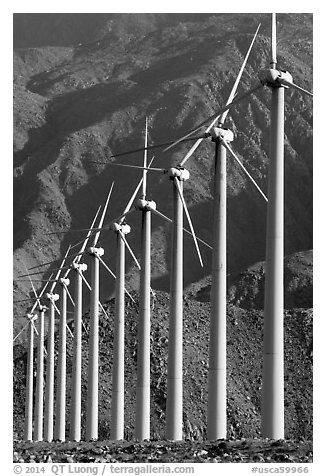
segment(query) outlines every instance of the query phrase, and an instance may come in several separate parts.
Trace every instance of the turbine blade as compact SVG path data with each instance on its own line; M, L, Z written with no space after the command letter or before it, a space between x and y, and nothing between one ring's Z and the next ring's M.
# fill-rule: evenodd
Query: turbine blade
M292 87L305 94L311 97L313 97L313 93L310 92L295 84L291 82L285 81L283 80L282 82L290 87Z
M277 68L276 67L277 62L276 45L276 14L274 13L272 13L271 30L271 59L270 64L273 69Z
M123 233L119 229L119 233L121 237L121 238L124 242L128 250L140 271L141 267L135 255L132 250Z
M132 213L132 212L136 210L136 207L134 206L132 207L126 212L125 212L121 215L113 222L118 223L120 223L118 224L122 223L126 216L127 216Z
M35 310L37 306L38 302L36 301L33 306L30 312L32 314Z
M28 275L29 279L32 286L33 291L36 298L36 300L32 308L31 313L33 313L37 305L41 306L41 304L40 300L37 295L34 285L31 279L29 273ZM25 266L27 273L28 273L26 266Z
M168 217L158 210L156 209L151 209L151 212L156 214L165 220L171 223L173 223L173 220Z
M99 260L102 264L113 277L115 280L116 278L116 276L109 267L99 255L98 258Z
M169 146L162 151L165 152L169 150L177 145L181 142L185 141L192 134L199 131L204 125L221 115L223 112L232 108L248 96L252 94L259 89L263 87L263 83L259 82L252 88L240 96L238 96L230 103L221 108L217 113L215 113L203 121L188 133L175 141ZM201 136L202 137L206 137L205 135ZM198 139L199 137L195 138Z
M27 298L25 299L12 301L15 303L24 302L30 301L34 301L34 298ZM28 281L27 279L26 281Z
M75 307L75 304L73 299L66 284L63 284L64 287L71 302L74 307Z
M230 104L233 100L235 97L238 86L243 73L245 67L252 48L261 25L260 23L257 28L255 33L248 50L241 67L228 99L226 105ZM219 122L223 125L227 116L229 110L225 110L227 111L224 111L221 117ZM207 133L210 130L206 130Z
M196 237L192 223L184 198L178 179L175 176L174 181L174 182L176 186L183 206L189 225L193 238L197 252L201 266L203 267L203 263L201 255Z
M168 217L158 210L156 209L151 209L151 211L170 223L173 223L173 220ZM211 250L212 250L212 246L200 238L196 235L197 241L198 241L202 243ZM183 231L192 236L192 235L191 231L190 231L185 228L183 228Z
M71 337L74 338L74 337L71 330L70 329L67 323L66 322L66 327Z
M115 163L111 163L110 165L114 166L130 168L139 169L145 171L156 171L165 172L166 170L167 169L159 168L153 168L140 166L128 164ZM142 184L143 182L143 177L142 179Z
M99 226L100 230L96 233L93 243L93 247L96 247L101 231L103 224L104 219L107 209L109 203L113 188L114 184L114 182L112 182L111 188L110 188L106 202L103 210L102 215L100 219Z
M120 222L129 211L141 186L142 184L143 178L141 178L141 179L136 187L134 192L131 197L124 211L120 217L113 221L117 222ZM155 157L156 156L153 156L149 164L149 168L150 167Z
M38 300L39 301L34 285L30 277L30 274L29 274L27 269L25 265L26 272L27 270L27 275L29 279L29 281L32 287L33 292L36 298L36 300Z
M143 164L143 171L142 194L142 198L145 199L146 197L146 191L147 185L146 181L147 177L147 156L148 136L148 120L146 115L145 132L145 142Z
M56 305L54 301L53 300L53 304L56 311L58 315L60 315L60 311Z
M77 270L79 274L80 274L82 279L88 288L90 292L92 288L86 279L83 273L79 270ZM100 301L99 303L100 307L107 317L109 320L109 317L106 312L104 308L101 303ZM83 322L82 322L85 332L88 333L85 326Z
M46 262L39 265L37 265L33 267L29 268L29 270L32 270L37 268L41 268L50 264L56 263L58 260L59 259L55 259L50 262ZM73 257L74 256L76 255L70 255L69 258ZM61 268L57 268L55 269L59 269ZM70 245L69 245L70 247L72 246ZM25 274L24 276L26 276Z
M168 141L170 142L162 143L146 147L146 149L144 147L136 149L135 149L110 156L110 158L119 157L146 150L150 150L156 148L158 148L168 146L174 144L174 141ZM195 140L199 138L199 137L188 138L188 135L186 140Z
M227 142L224 140L222 140L222 143L227 150L228 150L238 163L252 182L259 192L263 197L266 202L268 202L268 199L256 182L244 166L234 152Z
M99 304L101 308L101 309L104 313L108 320L110 320L110 319L102 304L101 303L100 301Z
M77 270L77 271L86 285L91 292L91 287L87 280L86 279L83 273L78 269Z
M90 228L88 231L88 232L82 246L80 250L80 253L83 253L86 247L87 243L92 231L96 221L98 215L101 208L101 206L99 206ZM81 254L80 256L76 258L77 262L79 262L81 258ZM102 224L101 222L100 228L102 228ZM77 246L76 244L75 246Z
M19 337L29 324L29 322L27 322L27 323L14 338L13 341L14 343L18 337Z
M51 273L51 274L48 281L47 282L44 286L39 295L39 297L40 299L43 295L47 287L50 282L51 279L53 275L53 273Z
M99 260L102 264L107 270L114 278L115 280L116 278L116 276L112 271L107 265L104 261L99 255L98 258ZM130 298L133 302L135 302L131 295L130 294L125 287L125 292Z
M65 262L71 247L71 245L69 245L67 249L66 253L62 261L61 265L58 270L57 274L56 274L54 282L50 290L50 294L52 294L55 287L58 279L59 279L60 274Z
M33 321L31 321L32 325L36 335L38 336L38 332L36 327Z

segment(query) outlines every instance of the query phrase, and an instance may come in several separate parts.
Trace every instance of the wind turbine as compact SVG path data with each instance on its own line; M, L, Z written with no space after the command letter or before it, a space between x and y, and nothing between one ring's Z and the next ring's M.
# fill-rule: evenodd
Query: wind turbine
M271 37L271 56L270 69L262 73L262 78L272 90L270 138L270 156L268 188L269 201L267 215L266 246L265 294L264 307L264 343L262 393L262 413L261 430L262 436L275 439L284 439L284 374L283 314L284 310L283 299L284 288L283 284L284 236L283 226L284 218L284 106L284 91L286 87L293 86L292 77L288 72L279 71L275 68L277 64L276 49L276 14L272 14Z
M87 394L86 436L86 440L96 440L98 437L98 358L99 326L99 267L100 259L104 252L103 248L97 246L98 241L106 212L111 195L114 183L112 183L105 205L100 221L99 225L92 244L88 251L92 257L91 292L90 318L89 337L88 377Z
M138 332L137 369L136 411L135 432L135 438L139 440L150 439L150 295L151 247L151 215L146 195L147 189L147 153L148 129L148 122L146 117L144 163L141 199L137 201L137 205L142 214L141 231L141 259L140 282L140 302ZM152 200L151 207L156 206Z
M27 316L29 320L28 325L28 345L27 358L26 381L25 413L24 434L24 441L33 441L33 365L34 343L34 332L35 326L33 321L38 317L35 314L29 313Z
M207 439L211 440L226 438L227 430L226 408L227 404L226 391L226 324L227 302L227 286L226 282L227 272L227 259L226 222L227 210L226 203L227 199L226 188L227 184L226 163L226 149L230 150L233 156L238 160L230 147L229 143L233 140L233 133L223 126L229 110L225 110L222 115L215 118L205 130L205 134L210 135L215 143L214 184L213 201L213 245L212 268L211 303L210 333L209 348L207 428ZM235 97L239 83L259 29L260 24L255 33L234 84L226 104L231 103ZM204 139L198 139L181 162L182 167ZM247 174L261 193L266 197L248 172L244 169Z

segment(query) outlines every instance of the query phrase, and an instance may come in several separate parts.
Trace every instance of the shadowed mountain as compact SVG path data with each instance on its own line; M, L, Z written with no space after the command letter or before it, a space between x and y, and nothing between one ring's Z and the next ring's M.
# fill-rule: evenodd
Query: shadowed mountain
M71 230L88 227L100 203L104 203L110 184L115 182L106 222L120 214L141 176L141 172L94 164L90 161L112 162L110 155L143 146L145 117L149 117L150 145L177 138L224 105L258 23L263 23L239 86L240 94L256 81L259 70L268 66L270 15L225 14L14 14L14 219L14 278L23 273L25 268L57 259L55 264L43 268L40 277L47 278L60 261L68 245L82 239L85 235ZM285 254L312 248L312 100L293 90L286 90L285 154ZM228 272L239 272L256 262L264 260L266 205L234 160L228 157ZM226 125L236 133L233 148L266 193L268 160L270 91L265 87L230 111ZM309 90L312 86L312 16L308 14L279 14L278 19L278 67L289 70L297 83ZM185 195L197 234L208 243L212 243L212 170L214 146L207 138L187 163L191 178L185 185ZM154 216L152 238L152 284L155 289L167 290L169 286L170 252L170 226ZM210 275L211 252L201 245L205 268L200 268L191 238L185 236L185 286ZM148 179L148 197L156 201L158 209L168 216L172 214L171 188L166 176L152 173ZM189 148L189 144L182 144L165 155L157 149L153 166L167 167L180 161ZM127 218L133 229L127 239L139 257L140 221L136 211ZM100 240L106 251L104 258L114 268L114 234L105 230ZM103 300L114 292L114 281L103 271L101 277L101 295ZM136 268L127 256L127 286L137 289L139 281ZM15 282L15 300L30 295L29 282ZM27 305L15 304L15 328L19 328ZM140 164L143 156L141 152L116 159L125 163ZM46 233L71 229L67 234L50 235ZM85 307L89 306L89 296L85 292Z

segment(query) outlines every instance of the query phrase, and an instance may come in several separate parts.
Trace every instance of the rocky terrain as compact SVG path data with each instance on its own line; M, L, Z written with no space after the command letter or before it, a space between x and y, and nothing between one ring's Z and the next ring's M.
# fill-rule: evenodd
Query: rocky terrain
M147 463L151 464L178 463L281 463L312 463L312 443L307 441L297 442L278 440L272 441L247 439L235 440L231 439L226 441L206 442L189 441L177 442L160 441L142 442L114 442L106 441L87 443L62 443L52 444L43 442L36 444L26 443L14 445L15 449L13 456L13 462L36 463L55 463L59 462L66 463Z
M85 233L72 230L88 227L99 205L104 202L111 183L115 182L106 222L120 214L140 178L140 174L109 166L112 154L143 146L145 115L150 119L150 145L177 138L224 105L258 23L262 24L239 89L242 93L257 80L258 71L269 64L269 15L225 14L105 14L101 15L55 14L15 14L14 21L14 334L24 325L28 304L16 301L31 296L30 283L15 279L29 267L56 260L43 268L37 278L48 278L62 258L68 245L82 239ZM152 304L152 443L133 443L139 276L130 256L127 260L127 286L136 303L126 299L126 378L125 435L127 442L120 446L102 443L110 438L110 404L113 332L114 281L101 269L101 299L110 319L101 314L100 341L100 443L75 445L71 443L56 445L22 443L26 353L24 332L14 347L14 417L15 459L44 461L50 454L53 461L63 461L72 453L75 458L127 460L132 453L136 461L164 460L167 450L174 461L206 461L210 460L259 461L312 461L312 100L295 91L286 90L285 152L285 372L286 442L266 442L259 440L266 205L231 157L228 164L228 441L211 444L204 441L206 428L208 337L211 251L200 244L205 268L199 266L191 238L185 235L184 274L184 436L187 441L179 445L163 443L165 418L170 252L170 226L153 216L152 239L152 286L155 292ZM263 89L241 103L229 114L227 124L235 133L233 148L263 189L267 193L270 90ZM279 14L278 19L278 59L280 68L290 70L297 84L312 90L312 16L308 14ZM191 175L185 186L185 195L197 234L210 244L212 240L212 160L215 149L209 140L204 142L187 165ZM165 177L155 174L148 179L148 197L156 201L158 209L171 217L171 197L169 184ZM183 143L170 154L156 154L153 166L166 167L181 160L189 147ZM105 250L104 260L114 269L114 234L103 230L100 241ZM135 211L128 219L132 229L128 239L135 253L139 256L140 219ZM87 345L88 335L84 332L83 375L83 397L86 391ZM142 154L138 153L119 159L124 163L141 164ZM68 411L69 407L72 342L68 343ZM89 293L84 290L84 324L88 326ZM70 232L52 235L46 233L66 230ZM104 161L101 166L91 161Z
M246 285L242 284L251 279L264 281L264 273L258 265L255 273L251 267L229 288L229 298L227 326L228 388L228 438L260 438L260 412L262 357L262 315L259 293L252 293L247 299L245 308L233 305L234 289L243 289L245 295ZM208 334L210 303L206 298L209 283L205 282L190 286L186 291L184 298L185 315L184 324L184 438L191 441L203 442L206 430L208 345ZM286 438L298 442L312 440L312 298L306 300L306 307L287 309L285 313L285 410ZM165 417L169 298L166 293L158 291L153 304L151 331L151 408L152 420L151 439L158 441L165 437ZM110 321L102 312L100 325L99 440L105 440L110 438L110 403L112 371L114 298L105 305ZM125 395L125 440L133 440L136 383L138 302L135 294L133 302L127 298L126 314ZM16 440L21 440L24 409L24 384L26 355L22 346L15 346L14 393L14 419ZM303 279L302 262L306 265L305 277L307 294L312 287L312 256L310 252L300 254L299 264L295 265L293 256L286 260L286 274L293 273L288 282L287 300L291 301ZM87 346L88 336L84 332L83 361L83 429L85 422L85 403L87 383ZM71 338L68 342L68 384L67 392L69 413L72 343ZM88 316L84 315L83 322L88 329ZM66 431L69 432L69 417ZM71 331L74 325L70 322ZM294 282L297 286L294 292Z

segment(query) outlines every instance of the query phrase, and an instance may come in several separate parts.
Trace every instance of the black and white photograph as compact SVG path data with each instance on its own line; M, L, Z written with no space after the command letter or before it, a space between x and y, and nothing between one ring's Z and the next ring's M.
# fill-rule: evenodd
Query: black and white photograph
M12 467L15 474L40 471L44 474L113 474L116 467L138 473L239 474L270 472L312 473L314 420L313 389L313 159L313 78L313 40L315 16L310 5L296 13L268 3L261 12L220 11L209 3L203 12L181 10L152 13L127 11L93 12L15 10L11 13L13 40L13 174L12 211L13 233L12 319L5 339L12 350L12 400L5 411L12 414ZM220 463L216 471L204 463Z

